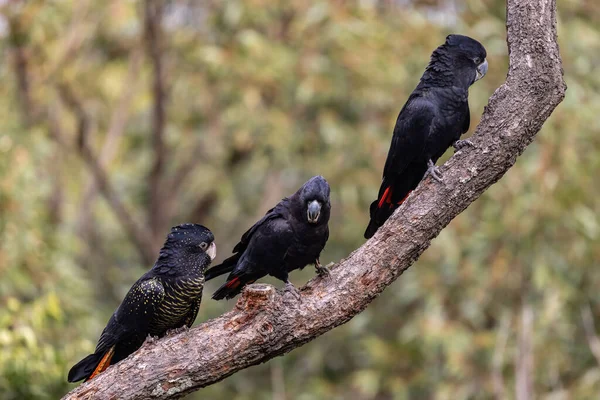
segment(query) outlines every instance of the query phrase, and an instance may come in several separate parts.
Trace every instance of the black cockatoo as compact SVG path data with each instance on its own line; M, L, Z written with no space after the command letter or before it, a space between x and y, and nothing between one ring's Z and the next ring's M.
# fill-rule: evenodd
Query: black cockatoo
M296 290L288 280L288 275L291 271L304 268L308 264L314 264L319 274L328 274L328 270L320 265L319 257L329 237L328 223L330 216L330 186L322 176L315 176L306 182L296 193L280 202L246 232L233 250L234 254L219 265L213 267L206 272L206 281L229 272L228 280L213 294L213 299L233 298L242 291L243 287L267 275L275 277L286 283L286 290L290 290L297 294Z
M461 35L449 35L444 43L433 52L429 63L416 88L409 97L398 116L383 173L383 177L377 200L370 205L370 221L364 236L369 239L428 173L439 182L442 178L435 165L437 161L452 144L457 149L465 145L470 145L470 141L458 140L469 128L470 120L468 100L468 88L487 73L488 66L485 49L477 40Z
M153 268L142 276L131 288L108 322L101 335L94 353L86 357L70 369L68 376L68 382L91 379L112 365L124 359L141 347L147 336L164 336L167 331L185 326L191 327L199 310L204 282L204 273L216 255L216 247L212 232L203 226L195 224L183 224L172 228Z

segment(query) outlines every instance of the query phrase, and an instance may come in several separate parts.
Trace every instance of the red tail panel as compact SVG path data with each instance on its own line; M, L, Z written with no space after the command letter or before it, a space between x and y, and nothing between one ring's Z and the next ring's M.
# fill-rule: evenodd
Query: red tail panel
M236 277L230 281L226 283L225 287L229 289L236 289L240 284L241 283L239 277Z
M391 204L392 192L392 188L391 186L386 188L378 204L378 208L382 208L382 207L384 204L385 203Z

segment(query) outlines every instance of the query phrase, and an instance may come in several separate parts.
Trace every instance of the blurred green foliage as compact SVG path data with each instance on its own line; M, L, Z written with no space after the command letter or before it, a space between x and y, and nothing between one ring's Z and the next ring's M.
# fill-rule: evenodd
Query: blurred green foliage
M549 399L596 398L600 390L600 360L593 355L582 315L600 317L600 201L600 125L597 115L600 105L600 7L592 0L559 1L559 36L568 90L567 97L508 174L446 228L420 260L364 312L346 324L286 356L241 372L189 397L219 399L421 399L514 398L521 357L530 356L533 361L531 380L536 397ZM279 199L295 190L309 176L322 173L332 185L331 237L321 261L337 261L362 243L369 205L376 194L396 115L418 80L433 49L452 31L478 38L488 48L490 72L470 90L473 130L488 98L503 81L507 71L503 0L466 1L457 7L453 1L265 1L192 2L172 0L165 7L161 48L167 93L165 143L168 156L163 182L170 209L168 223L201 222L214 230L222 260L245 229ZM136 222L145 228L149 199L148 174L152 164L153 69L145 47L143 3L136 1L33 1L1 2L0 47L4 62L0 64L0 393L2 399L55 399L69 390L65 375L72 364L93 350L101 329L134 280L148 268L111 206L93 187L89 164L79 154L76 117L59 92L67 85L83 106L88 119L87 145L103 159L109 180ZM206 295L197 323L227 311L234 302L214 302ZM297 284L305 282L313 272L309 269L292 276ZM169 189L181 170L186 172L178 190ZM212 292L218 283L209 283L206 290Z

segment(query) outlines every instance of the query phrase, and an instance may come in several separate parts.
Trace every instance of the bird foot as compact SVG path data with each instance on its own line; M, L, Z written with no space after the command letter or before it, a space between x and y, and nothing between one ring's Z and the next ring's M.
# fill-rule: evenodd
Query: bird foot
M428 168L426 172L425 176L429 175L433 178L432 179L440 183L444 182L443 181L443 177L440 171L439 172L439 167L434 164L432 160L429 160L427 166L428 164Z
M328 264L328 266L322 266L319 259L317 259L315 263L315 267L317 274L321 277L330 277L331 273L328 267L329 266L334 264L332 263Z
M158 341L159 337L157 336L153 336L149 334L148 334L145 340L145 343L150 344L154 343L154 342Z
M189 328L187 325L183 325L183 326L177 328L171 329L166 332L166 336L178 335L177 334L187 331Z
M466 139L464 140L458 140L454 142L453 146L455 150L455 152L460 150L465 147L471 147L476 148L477 146L471 141Z
M295 298L296 301L301 302L301 296L300 292L290 281L286 282L284 292L284 297L287 293L288 294Z

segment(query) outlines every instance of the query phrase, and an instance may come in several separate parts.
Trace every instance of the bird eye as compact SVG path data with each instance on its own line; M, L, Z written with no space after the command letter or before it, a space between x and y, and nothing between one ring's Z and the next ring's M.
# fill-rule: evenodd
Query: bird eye
M208 244L206 242L202 242L200 245L200 247L202 250L206 250L208 248Z
M473 59L474 63L477 65L479 65L481 63L481 59L478 57L477 57Z

